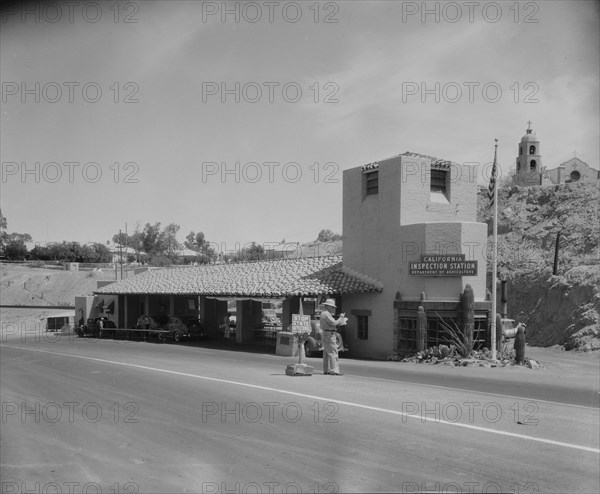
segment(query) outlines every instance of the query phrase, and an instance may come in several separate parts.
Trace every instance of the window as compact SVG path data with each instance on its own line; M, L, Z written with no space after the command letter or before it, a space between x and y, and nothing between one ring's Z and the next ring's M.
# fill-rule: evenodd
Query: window
M364 174L364 178L366 185L366 195L378 194L378 171L376 170Z
M357 315L357 321L358 339L367 340L368 338L368 316L364 315Z
M580 173L577 171L573 171L572 173L571 171L570 177L572 181L578 181L580 178Z
M519 156L522 156L523 154L523 148L521 145L519 148Z
M536 160L531 160L530 163L530 171L533 172L536 170L537 163Z
M448 170L433 169L432 167L430 175L430 200L434 202L438 202L447 203L449 199L448 192L448 177L449 173Z
M449 314L436 315L433 317L428 317L427 322L427 346L432 346L442 344L450 345L452 342L448 334L448 329L456 331L458 325L458 321Z
M417 319L410 317L399 317L398 321L399 325L399 348L407 349L412 350L416 350L417 347L416 340Z
M532 155L536 154L536 147L533 145L532 144L529 148L529 154Z

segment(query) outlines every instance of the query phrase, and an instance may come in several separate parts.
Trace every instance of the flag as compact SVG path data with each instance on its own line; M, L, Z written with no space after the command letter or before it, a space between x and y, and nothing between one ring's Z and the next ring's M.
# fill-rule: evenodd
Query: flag
M493 164L491 176L488 189L488 196L489 200L488 207L489 208L493 207L495 198L495 193L497 178L497 159L496 153L498 140L496 138L495 142L496 142L495 148L496 147Z

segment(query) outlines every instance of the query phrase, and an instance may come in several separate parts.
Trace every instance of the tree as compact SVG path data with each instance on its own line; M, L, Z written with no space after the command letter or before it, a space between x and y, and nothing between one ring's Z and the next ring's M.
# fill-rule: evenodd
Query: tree
M153 225L146 223L142 233L142 248L147 254L151 256L155 254L160 254L159 249L158 242L160 234L160 227L162 223L158 222Z
M4 246L4 250L5 256L9 259L24 259L27 255L27 249L25 243L32 241L32 237L28 234L12 233L6 236L6 242Z
M7 235L6 231L7 227L7 222L6 217L2 215L1 210L0 211L0 252L3 252L4 250L7 239Z
M159 235L157 242L158 246L158 253L163 254L172 259L177 256L176 252L182 248L181 244L177 241L176 236L181 226L174 224L176 223L172 223L167 225Z
M322 229L318 235L317 240L319 242L329 242L333 241L340 240L342 239L342 235L334 233L334 232L328 229Z
M197 250L196 241L196 234L192 231L190 231L190 232L186 237L184 244L185 247L192 250Z

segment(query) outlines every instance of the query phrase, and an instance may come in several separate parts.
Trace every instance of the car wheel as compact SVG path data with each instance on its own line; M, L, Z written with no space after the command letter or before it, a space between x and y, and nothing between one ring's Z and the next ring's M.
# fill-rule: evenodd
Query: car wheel
M180 331L175 331L174 336L174 341L178 343L180 343L183 339L183 333Z
M305 352L305 356L308 358L313 357L313 351L310 343L309 342L305 342L304 346Z

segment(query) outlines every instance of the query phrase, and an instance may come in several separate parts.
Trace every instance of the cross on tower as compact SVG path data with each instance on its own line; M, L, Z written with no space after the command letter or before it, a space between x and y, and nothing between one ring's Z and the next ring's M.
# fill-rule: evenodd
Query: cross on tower
M531 126L532 122L530 120L527 122L528 126L528 130L531 130Z

